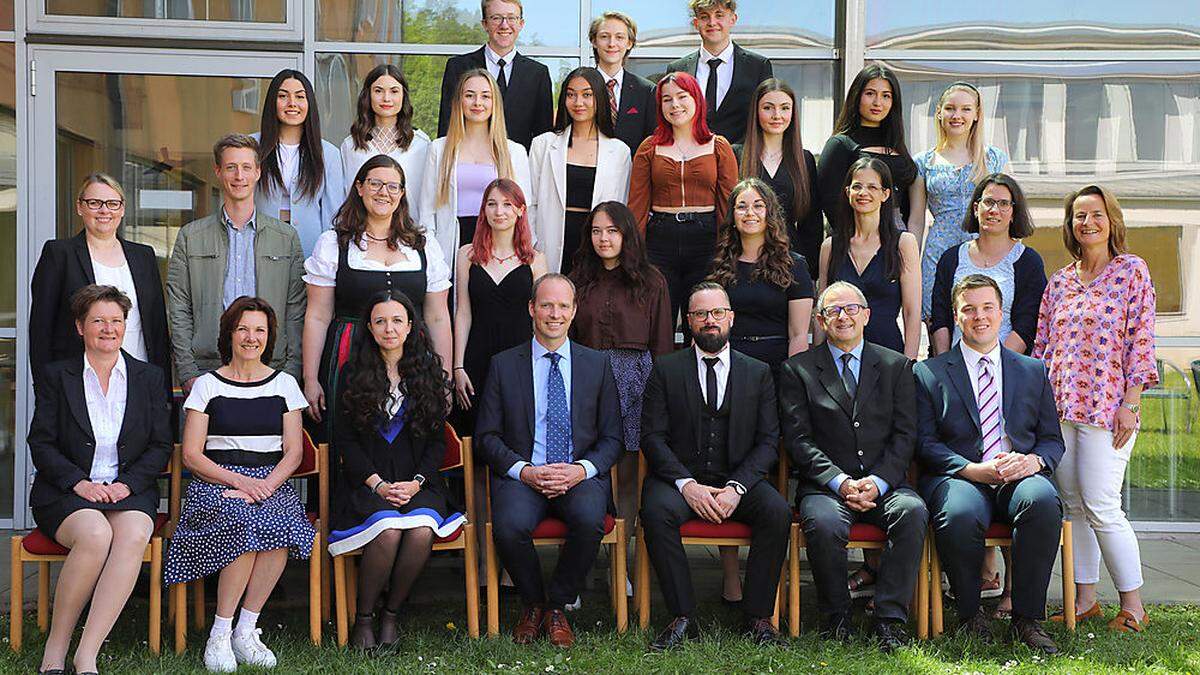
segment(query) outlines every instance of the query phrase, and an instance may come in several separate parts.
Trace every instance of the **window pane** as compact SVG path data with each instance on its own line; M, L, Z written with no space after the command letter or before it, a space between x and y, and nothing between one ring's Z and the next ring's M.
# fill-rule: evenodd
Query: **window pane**
M333 41L482 45L486 40L486 34L481 24L480 3L476 0L395 0L388 2L361 0L317 0L317 39ZM544 45L577 48L579 41L579 3L554 0L525 0L523 4L525 24L518 39L518 45Z
M182 20L251 22L264 23L284 23L286 19L286 0L169 0L118 2L107 0L46 0L46 14L59 15Z
M16 213L18 196L16 177L16 152L17 144L16 131L15 46L11 43L0 43L0 328L16 328Z
M14 0L0 0L0 30L9 31L14 30L15 21Z
M16 339L0 339L0 518L13 518L14 455L16 427L15 422L16 356Z
M995 4L939 0L917 3L906 0L871 0L866 6L866 31L868 47L899 49L989 49L1004 48L1048 50L1093 49L1151 49L1200 47L1200 13L1185 11L1177 0L1062 0L1055 2L1040 0L1009 0L1000 12Z
M733 37L740 44L749 48L832 48L834 44L835 0L808 0L801 2L780 2L773 0L744 0L738 3L737 23L733 30ZM594 14L609 9L622 11L635 19L638 29L638 44L644 46L665 47L676 46L687 49L698 48L699 41L685 2L645 2L641 0L613 0L602 5L593 3Z

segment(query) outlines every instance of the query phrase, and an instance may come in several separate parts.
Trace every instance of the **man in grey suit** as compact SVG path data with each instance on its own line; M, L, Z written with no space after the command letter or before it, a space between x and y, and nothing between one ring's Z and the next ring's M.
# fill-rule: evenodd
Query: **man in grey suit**
M178 379L187 393L196 377L221 365L216 343L221 313L239 296L257 296L269 302L280 318L280 328L269 365L301 378L301 338L306 305L306 288L302 279L304 256L298 234L292 226L255 211L255 189L260 176L257 140L245 134L228 134L213 146L215 173L221 188L223 205L219 211L186 224L177 235L167 272L167 299L172 351Z

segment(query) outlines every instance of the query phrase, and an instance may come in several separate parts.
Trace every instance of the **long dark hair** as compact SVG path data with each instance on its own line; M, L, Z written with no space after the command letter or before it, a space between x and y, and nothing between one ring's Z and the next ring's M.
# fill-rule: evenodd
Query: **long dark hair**
M799 127L799 110L794 90L785 82L777 78L770 78L760 83L756 89L748 116L745 139L741 160L741 178L759 177L762 166L761 155L764 143L758 116L758 106L764 96L774 92L782 92L791 99L793 115L791 122L783 133L782 150L782 161L791 179L793 190L792 211L797 221L801 221L811 208L810 179Z
M403 92L401 106L396 119L397 143L401 149L407 150L414 137L412 121L414 112L407 80L397 66L385 63L377 66L370 71L364 80L358 97L356 118L349 130L355 149L366 150L368 141L372 138L371 133L375 126L375 117L371 102L371 90L376 80L386 75L398 80Z
M279 130L280 124L277 112L277 100L279 89L287 79L296 79L301 83L306 95L308 110L304 123L299 152L298 190L301 196L316 198L324 183L324 159L317 100L312 84L304 74L296 70L283 69L273 78L268 88L263 108L260 129L260 160L262 179L261 185L268 194L276 189L281 189L283 181L278 158Z
M368 159L359 169L355 177L354 185L362 184L371 170L382 167L394 169L399 173L404 191L400 197L398 206L392 215L387 244L389 249L397 250L400 243L417 250L423 249L425 242L425 234L416 226L411 217L407 197L408 193L405 174L401 165L388 155L379 154ZM361 245L367 224L367 211L362 199L356 190L352 189L334 217L332 226L337 233L339 246L344 247L350 242Z
M751 274L751 281L763 280L786 290L793 282L793 262L787 228L777 196L765 182L755 176L741 180L732 190L729 200L728 216L719 229L716 251L708 279L728 288L737 281L737 267L739 258L744 252L742 238L736 227L733 205L741 194L750 190L756 191L766 203L767 213L764 244Z
M884 79L890 84L892 96L892 104L888 114L881 123L885 146L894 150L897 154L908 157L910 154L906 146L901 90L898 78L890 68L878 63L868 65L861 70L851 83L843 105L835 122L833 134L848 134L862 127L859 109L862 94L868 82L874 79Z
M582 299L592 289L604 269L602 261L595 251L590 234L593 221L598 213L604 213L619 230L622 237L622 246L617 270L633 298L641 305L648 301L651 289L656 289L659 284L665 285L665 280L659 271L651 265L647 257L644 239L637 227L637 221L628 207L619 201L606 201L597 205L588 216L584 224L579 249L574 253L573 266L570 277L577 287L577 297Z
M399 389L406 402L406 424L416 435L429 438L442 434L446 417L449 411L447 395L449 383L442 366L441 359L435 352L424 323L418 316L411 300L401 291L392 289L376 292L365 305L351 371L342 395L342 406L350 421L359 429L372 429L386 419L391 387L385 363L369 329L372 311L379 304L395 300L403 305L411 323L411 329L404 343L403 354L397 366L400 376Z
M833 211L834 217L831 226L831 243L828 278L834 279L836 271L849 255L850 240L855 231L854 211L850 206L847 192L856 172L869 169L879 175L882 188L890 190L889 198L881 204L879 224L880 253L883 257L885 277L890 280L899 280L901 268L899 242L902 231L895 220L895 210L892 205L895 194L892 174L886 163L876 157L861 157L853 163L846 174L840 199Z
M594 107L594 123L599 132L610 139L615 137L614 122L610 113L610 99L605 80L598 69L584 66L575 69L569 73L563 81L561 86L557 104L557 110L553 132L560 133L570 126L573 121L567 109L567 85L575 78L582 78L588 83L592 90Z

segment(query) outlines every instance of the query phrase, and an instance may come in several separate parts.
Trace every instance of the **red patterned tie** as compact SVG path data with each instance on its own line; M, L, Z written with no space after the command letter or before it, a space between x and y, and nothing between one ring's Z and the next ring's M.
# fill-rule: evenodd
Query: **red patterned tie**
M616 93L617 80L615 78L610 80L607 82L607 86L609 97L609 105L613 123L615 127L617 122L618 104Z

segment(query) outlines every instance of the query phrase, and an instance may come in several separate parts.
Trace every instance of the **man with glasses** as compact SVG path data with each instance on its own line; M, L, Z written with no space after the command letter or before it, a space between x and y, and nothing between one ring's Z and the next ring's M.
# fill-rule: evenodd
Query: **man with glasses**
M780 644L782 640L770 621L775 609L777 586L786 551L791 518L786 500L765 478L778 455L779 427L774 383L768 365L730 349L729 336L734 317L725 289L713 282L703 282L692 289L686 314L695 346L656 359L645 391L642 421L642 448L651 469L643 487L641 516L649 555L673 621L650 644L652 652L674 648L697 633L696 603L680 528L685 522L700 519L716 525L731 520L750 526L751 540L742 605L750 637L761 645Z
M516 52L516 42L524 25L522 0L481 0L482 24L488 36L487 43L475 51L450 58L446 64L442 81L438 129L438 137L444 136L448 132L451 105L460 76L466 71L485 67L498 83L502 100L508 138L529 148L533 138L551 129L553 122L553 92L548 69L545 65Z
M825 636L841 641L849 640L851 601L847 580L847 544L852 524L863 521L885 530L888 542L876 570L875 612L872 633L883 651L894 651L906 641L904 631L924 541L928 514L923 500L907 485L905 476L916 445L914 386L910 361L904 355L864 341L863 334L871 313L862 291L847 282L835 282L821 293L817 302L817 322L826 334L826 344L788 358L781 367L780 401L784 443L801 477L795 500L806 540Z

